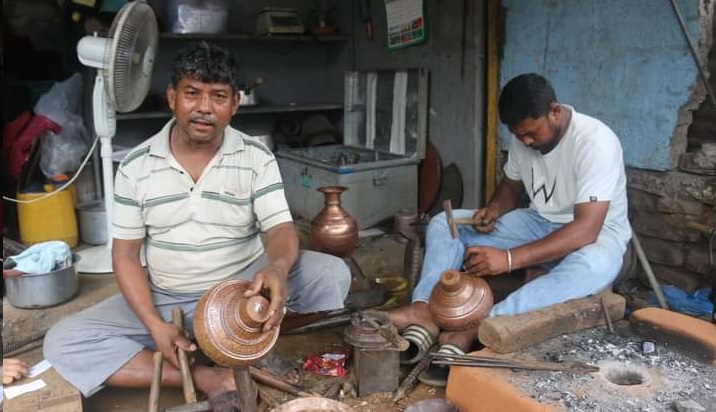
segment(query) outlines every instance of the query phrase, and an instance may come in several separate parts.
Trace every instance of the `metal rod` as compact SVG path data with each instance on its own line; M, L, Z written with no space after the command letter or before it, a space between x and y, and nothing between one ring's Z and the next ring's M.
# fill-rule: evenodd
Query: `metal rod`
M393 398L393 402L398 402L407 396L414 387L418 380L419 375L430 366L430 364L433 358L430 355L426 356L416 364L400 385L396 392L395 396ZM437 348L435 344L430 351Z
M241 412L257 412L258 410L257 400L258 394L258 390L251 376L250 367L246 366L233 367L233 372L237 390L237 405Z
M710 98L712 106L716 109L716 97L710 86L701 62L696 48L690 36L682 15L675 0L670 0L672 7L680 25L681 29L688 44L699 71L700 76Z
M501 359L489 357L483 357L471 355L457 355L441 353L429 353L435 358L432 363L438 365L468 366L491 367L517 369L563 371L574 373L579 373L596 372L600 368L581 362L568 362L562 363L540 362L518 361L506 359Z
M614 330L610 315L605 300L606 299L602 296L600 299L601 305L603 310L606 323L608 330L610 333L614 333Z
M668 310L669 308L667 304L661 288L654 274L638 238L635 232L633 233L631 241L632 240L638 258L647 276L649 282L661 307Z

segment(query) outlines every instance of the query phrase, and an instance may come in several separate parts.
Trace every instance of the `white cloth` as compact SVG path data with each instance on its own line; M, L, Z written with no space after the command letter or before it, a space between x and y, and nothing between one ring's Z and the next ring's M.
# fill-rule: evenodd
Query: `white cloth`
M67 261L71 262L72 256L70 248L64 241L49 241L47 242L39 243L31 246L19 254L10 258L17 264L13 269L24 273L33 274L39 274L51 272L60 264Z
M625 247L631 236L631 230L627 217L626 180L621 145L616 135L601 121L575 111L572 107L564 105L565 109L573 111L571 121L563 137L553 150L543 155L539 151L526 146L513 136L511 141L507 163L504 170L509 179L522 181L531 201L530 207L546 219L555 223L568 223L574 219L574 205L582 203L604 201L609 201L609 209L600 236L610 235L618 240Z

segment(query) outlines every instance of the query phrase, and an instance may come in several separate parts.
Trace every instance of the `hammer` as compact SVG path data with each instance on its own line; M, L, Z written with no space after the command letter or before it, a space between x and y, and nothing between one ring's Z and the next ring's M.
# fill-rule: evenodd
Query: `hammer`
M451 234L453 238L457 238L458 234L457 225L464 225L481 226L485 224L484 220L479 219L465 218L459 218L457 219L453 217L451 200L447 198L443 203L444 210L446 215L448 225L450 228Z
M192 377L187 353L182 348L177 348L177 355L179 363L183 390L185 401L187 403L193 403L197 401L197 399L194 384ZM184 331L183 324L183 316L181 308L178 306L172 307L172 319L174 324L178 327L180 331Z

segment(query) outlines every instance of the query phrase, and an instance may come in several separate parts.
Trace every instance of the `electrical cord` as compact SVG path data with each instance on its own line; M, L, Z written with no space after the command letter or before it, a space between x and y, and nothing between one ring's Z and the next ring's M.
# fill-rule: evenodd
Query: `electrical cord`
M3 200L4 200L20 204L31 204L42 200L51 196L55 195L70 186L77 179L81 172L86 166L96 147L99 140L99 135L94 140L90 149L82 162L79 167L77 171L71 179L61 186L55 190L44 195L38 198L30 200L21 200L4 196L3 195Z

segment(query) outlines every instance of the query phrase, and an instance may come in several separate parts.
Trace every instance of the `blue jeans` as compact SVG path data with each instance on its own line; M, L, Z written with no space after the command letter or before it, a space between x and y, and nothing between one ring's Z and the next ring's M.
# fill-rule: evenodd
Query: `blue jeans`
M504 300L494 305L489 316L506 315L515 315L597 293L607 287L617 276L622 264L624 245L603 230L597 241L573 252L558 261L545 264L550 272L526 284L512 293ZM451 269L462 270L465 247L474 246L487 246L502 249L514 248L543 238L564 225L550 222L531 209L516 209L501 216L497 221L493 231L488 234L477 233L471 226L458 226L459 239L452 239L444 212L432 218L427 229L426 240L426 249L420 280L413 293L413 302L418 301L428 302L431 291L438 282L443 271ZM471 218L474 210L453 210L454 218Z

